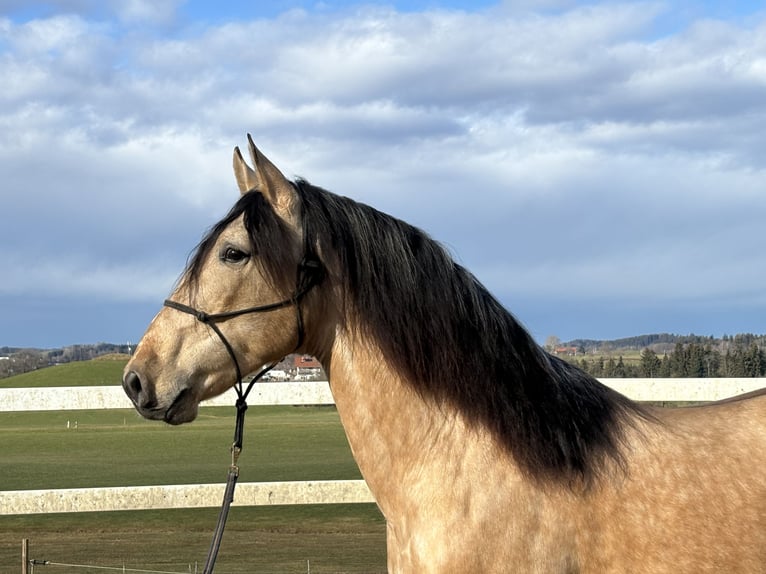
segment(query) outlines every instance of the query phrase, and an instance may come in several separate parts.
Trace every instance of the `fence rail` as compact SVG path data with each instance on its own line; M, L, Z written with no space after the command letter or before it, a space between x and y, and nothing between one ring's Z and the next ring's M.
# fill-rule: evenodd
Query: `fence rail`
M701 402L718 400L766 387L766 378L635 378L631 379L613 378L603 378L601 382L638 401L657 401L661 402L682 401ZM131 409L132 405L120 385L107 386L53 387L27 388L0 388L0 412L63 410ZM249 405L330 405L334 403L328 383L324 381L309 381L305 382L257 383L248 398ZM226 393L202 403L201 406L232 406L237 398L234 390L230 389Z
M0 412L19 411L127 409L134 407L120 385L107 386L53 387L27 388L0 388ZM327 381L260 383L256 384L248 397L248 405L329 405L334 403ZM237 397L233 388L223 394L202 403L201 407L234 405Z
M0 515L64 513L75 512L195 508L220 506L225 488L224 484L178 485L118 487L14 491L0 492ZM364 480L336 480L332 481L260 482L238 483L233 506L253 506L352 503L373 503L374 499Z
M215 507L220 505L224 484L198 484L126 487L8 491L0 492L0 515L98 511ZM375 502L364 481L359 480L240 483L234 505L247 506L294 504L366 503ZM667 402L683 401L700 402L719 400L766 387L766 378L697 379L600 379L603 383L636 400ZM87 410L133 408L120 386L97 387L8 388L0 389L0 412L63 410ZM247 402L253 405L319 405L334 404L327 382L313 382L260 383L255 386ZM202 406L228 406L234 404L235 394L231 391L202 404Z

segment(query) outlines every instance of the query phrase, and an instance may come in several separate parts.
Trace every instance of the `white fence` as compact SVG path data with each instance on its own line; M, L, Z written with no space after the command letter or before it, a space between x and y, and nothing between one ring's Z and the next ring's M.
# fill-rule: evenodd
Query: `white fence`
M215 507L220 505L224 489L224 484L185 485L9 491L0 492L0 515L97 511ZM321 481L242 483L238 485L234 505L245 506L375 502L363 480L342 480L338 481ZM710 379L600 379L604 383L638 401L714 401L766 387L766 378ZM133 407L120 386L96 387L14 388L0 389L0 412L25 411L115 409ZM309 405L334 404L327 382L289 382L285 383L260 383L255 386L248 400L250 405ZM202 406L232 406L236 398L233 390L206 403Z
M19 411L73 410L130 409L134 408L121 386L93 386L86 387L9 388L0 390L0 412ZM334 403L327 381L306 382L258 383L253 388L247 399L248 405L327 405ZM234 406L237 396L233 388L222 395L201 403L201 407L210 406Z

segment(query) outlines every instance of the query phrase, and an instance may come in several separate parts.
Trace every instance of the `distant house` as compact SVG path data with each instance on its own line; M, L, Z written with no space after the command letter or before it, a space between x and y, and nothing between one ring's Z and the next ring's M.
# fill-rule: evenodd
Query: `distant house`
M290 375L286 371L277 369L273 369L267 373L263 378L264 381L286 381L290 379Z
M554 351L555 355L577 356L577 347L557 347Z
M267 381L312 380L328 380L321 365L314 357L307 355L299 355L291 354L286 357L276 365L274 369L263 379Z
M323 374L322 365L314 357L306 355L295 355L293 358L293 366L296 380L311 380L321 378Z

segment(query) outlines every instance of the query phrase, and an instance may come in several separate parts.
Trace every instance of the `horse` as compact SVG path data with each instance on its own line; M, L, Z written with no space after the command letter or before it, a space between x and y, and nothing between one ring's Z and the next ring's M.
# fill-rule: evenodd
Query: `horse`
M252 167L234 150L234 173L241 195L229 213L206 233L187 263L169 301L152 320L124 371L123 386L141 416L176 425L195 419L200 402L230 389L236 379L295 352L316 356L323 366L354 457L386 521L387 567L391 574L418 573L746 573L766 573L766 389L702 407L660 408L635 403L565 361L545 352L521 325L476 278L423 231L371 207L312 185L304 179L290 180L247 137Z

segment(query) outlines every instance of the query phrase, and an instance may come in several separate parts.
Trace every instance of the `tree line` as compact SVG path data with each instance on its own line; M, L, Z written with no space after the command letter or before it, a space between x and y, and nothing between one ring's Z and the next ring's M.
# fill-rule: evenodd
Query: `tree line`
M766 335L740 334L717 339L692 335L682 336L662 334L636 337L611 341L576 340L564 344L578 349L578 355L594 352L599 348L610 349L610 357L598 356L587 358L567 357L592 376L606 378L655 377L766 377ZM22 373L61 363L91 359L105 354L116 353L131 354L131 346L105 343L87 345L72 345L64 348L43 350L0 347L0 378ZM643 349L638 362L626 362L621 354L614 358L614 347L623 345L650 344L654 347L670 347L675 340L672 350L658 352L646 345ZM545 345L553 352L559 343L556 337L554 342Z
M646 377L648 378L689 377L766 377L766 353L756 340L732 340L726 342L722 349L712 344L688 343L677 342L673 350L660 356L650 348L644 348L641 352L638 364L627 364L620 354L616 360L612 357L599 357L579 360L576 364L594 377L617 378Z
M10 347L0 347L0 379L54 365L76 361L89 360L107 354L117 353L124 354L129 354L131 350L130 346L107 343L99 343L97 344L74 345L55 349L25 349Z

